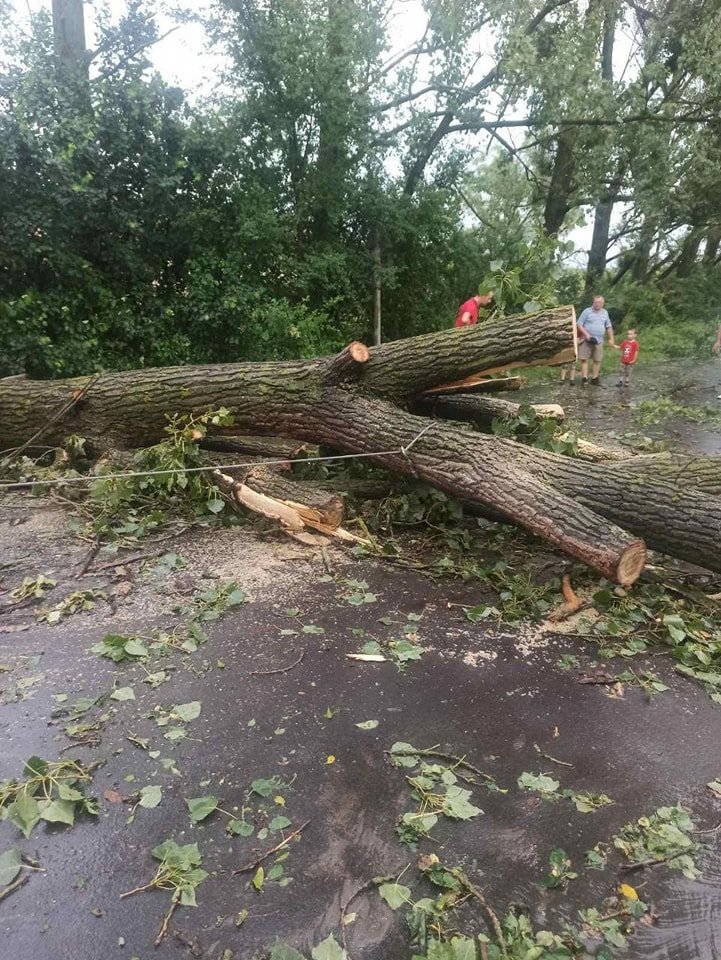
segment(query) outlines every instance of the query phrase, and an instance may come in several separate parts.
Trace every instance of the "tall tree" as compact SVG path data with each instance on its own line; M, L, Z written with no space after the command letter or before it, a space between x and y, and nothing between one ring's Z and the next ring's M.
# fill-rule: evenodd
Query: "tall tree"
M88 56L86 48L84 9L83 0L52 0L52 11L55 51L61 63L65 69L87 79L88 73Z

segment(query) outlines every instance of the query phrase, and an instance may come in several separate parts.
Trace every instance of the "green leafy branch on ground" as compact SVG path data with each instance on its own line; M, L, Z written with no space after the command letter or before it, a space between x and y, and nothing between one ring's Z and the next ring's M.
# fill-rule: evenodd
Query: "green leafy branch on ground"
M62 619L75 614L91 610L96 606L96 599L105 599L105 593L98 590L85 590L83 591L75 591L63 598L55 607L41 612L38 616L38 620L52 625L58 623Z
M578 812L586 814L593 812L605 806L613 804L613 800L605 794L595 794L587 791L577 792L570 789L559 791L560 782L543 773L536 775L524 771L518 778L517 783L519 788L537 793L543 799L553 801L560 799L568 799L572 801Z
M396 830L402 843L413 846L421 839L427 838L441 816L454 820L469 820L484 812L469 801L473 791L460 786L459 780L472 786L485 779L487 788L498 791L495 779L478 770L462 758L456 758L442 753L432 748L424 750L404 742L395 742L388 752L389 762L396 767L414 771L413 775L405 775L411 790L411 798L416 802L416 810L405 812L399 819ZM440 760L451 762L432 762Z
M391 660L396 663L399 672L404 672L407 662L420 660L424 652L424 647L420 644L419 626L422 616L414 613L407 613L405 623L400 623L402 637L392 637L382 640L361 628L354 628L352 632L355 636L366 638L359 652L347 655L354 659L373 661ZM378 621L389 627L397 625L395 621L388 616L380 617Z
M149 636L108 634L91 647L92 651L117 663L141 661L150 657L151 653L163 654L174 648L185 653L194 653L209 637L201 624L217 620L229 610L248 601L248 594L232 580L212 587L200 593L188 603L179 607L178 612L188 619L170 631L160 630Z
M579 925L565 924L560 933L535 928L530 918L522 908L512 907L501 918L497 915L484 893L461 869L444 865L435 854L420 857L418 866L425 879L442 892L438 896L414 899L411 888L397 882L378 885L378 893L391 909L407 908L406 918L415 949L410 960L542 960L569 960L586 956L589 949L596 957L608 960L625 947L636 922L648 914L649 908L629 885L623 885L617 894L606 899L601 907L579 911ZM563 889L566 883L577 876L562 850L553 850L551 857L552 874L545 884L550 889ZM462 934L455 912L471 905L478 906L489 933ZM472 918L467 921L469 926L475 926Z
M232 417L226 407L196 415L170 416L165 429L168 438L136 453L131 460L112 458L97 462L92 468L98 476L89 483L87 493L75 484L63 486L62 479L81 476L73 465L77 462L72 456L55 457L49 466L22 458L5 469L9 479L26 482L36 480L59 480L58 488L76 511L71 527L79 536L90 541L130 546L169 523L183 519L188 522L201 518L207 522L225 510L227 500L212 481L210 471L185 472L206 466L199 444L210 428L232 426ZM114 474L139 473L148 472L145 476L123 477ZM38 486L34 492L44 495L49 488ZM69 438L65 445L78 443L79 438Z
M648 652L654 646L666 648L677 662L676 672L702 682L714 701L721 704L721 615L716 601L704 589L691 585L652 583L639 583L628 591L606 585L592 595L593 604L600 617L591 623L579 622L578 630L599 644L599 655L631 657ZM636 681L650 693L660 691L658 678L650 674L642 675Z
M671 870L678 870L690 880L701 876L695 861L695 855L700 849L700 845L694 838L694 825L686 810L680 804L670 807L662 807L649 816L640 817L635 823L626 824L614 840L614 846L623 853L629 862L628 870L665 863Z
M79 762L66 760L48 761L32 756L24 765L25 778L7 780L0 783L0 819L9 819L27 838L40 820L72 826L77 815L84 813L98 815L97 800L86 796L82 785L91 781L91 775Z
M667 396L662 396L657 398L644 400L634 407L633 416L640 424L645 425L664 423L669 420L680 420L697 423L721 423L721 410L716 406L709 404L701 406L692 406L678 403Z
M16 600L21 601L32 599L42 599L48 591L53 589L56 585L57 581L43 574L39 574L35 577L25 577L21 585L15 589L11 591L11 597Z
M160 862L155 874L148 883L130 890L120 895L121 899L143 892L156 889L171 891L171 905L163 919L155 944L157 946L162 942L173 914L178 905L197 906L196 890L209 874L201 867L202 859L196 843L178 845L173 839L167 839L152 851L153 857Z

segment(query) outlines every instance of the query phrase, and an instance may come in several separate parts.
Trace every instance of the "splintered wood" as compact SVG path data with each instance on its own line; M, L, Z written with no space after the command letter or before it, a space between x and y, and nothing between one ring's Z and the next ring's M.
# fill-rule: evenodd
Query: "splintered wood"
M330 538L336 538L349 542L364 543L367 542L339 526L332 526L325 522L319 510L303 504L277 499L254 490L248 486L219 471L214 471L214 476L219 485L233 500L237 505L264 516L278 521L283 531L300 542L310 546L325 546ZM319 537L309 531L309 527L323 535Z

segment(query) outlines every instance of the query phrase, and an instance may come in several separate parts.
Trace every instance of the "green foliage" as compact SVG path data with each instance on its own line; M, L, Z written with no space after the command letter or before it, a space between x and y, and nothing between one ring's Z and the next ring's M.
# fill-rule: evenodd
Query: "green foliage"
M659 808L653 815L640 817L635 823L630 823L621 828L619 835L614 838L614 846L621 851L630 863L665 862L671 870L680 870L688 879L694 879L701 875L695 864L695 854L700 847L693 837L694 825L685 809L680 805Z
M624 329L633 327L637 329L643 357L673 360L684 357L708 358L711 354L711 347L721 318L718 305L721 301L721 272L719 268L699 266L689 278L674 278L664 284L623 282L614 292L612 300Z
M257 2L214 1L205 13L208 38L225 63L222 92L193 103L152 70L148 52L159 37L154 4L133 0L116 22L100 11L90 79L71 75L55 55L51 14L44 8L20 28L6 16L0 82L0 261L0 337L4 345L0 376L25 370L40 377L179 362L301 357L333 351L352 338L368 338L375 280L382 283L385 339L451 325L456 306L481 285L495 289L500 314L555 299L579 302L579 270L565 265L574 243L558 235L584 222L582 208L615 190L632 198L623 217L616 298L627 319L645 328L666 320L710 322L721 295L721 273L713 255L717 213L714 203L719 146L711 125L673 123L674 114L712 115L718 98L718 58L703 38L715 34L715 11L681 5L669 17L647 17L629 69L611 85L597 66L605 20L597 10L582 18L573 4L541 12L525 1L509 16L503 7L489 8L484 19L468 6L434 4L423 10L420 48L391 59L391 10L386 0L351 6L282 1L271 10ZM468 168L480 153L470 141L487 109L488 89L467 68L459 51L474 49L488 28L494 35L493 89L501 101L531 114L533 128L510 143L501 128L494 131L482 164ZM623 10L616 16L615 31L636 30L635 13ZM558 126L563 117L611 121L567 128L561 140ZM448 138L439 119L447 111L464 137ZM649 123L615 123L647 112L658 114Z
M588 792L581 792L575 793L571 791L567 791L563 794L569 797L575 805L577 810L582 813L590 813L614 802L611 798L604 794L595 794Z
M404 637L398 638L391 638L382 642L376 639L367 640L362 646L359 654L353 655L370 660L379 660L389 659L395 662L400 673L404 671L406 662L421 660L424 649L418 642L418 636L414 628L408 631Z
M62 619L68 616L93 609L97 598L105 596L102 592L95 590L87 590L83 591L75 591L65 597L54 607L41 613L38 617L39 621L51 624L56 624Z
M607 898L600 906L579 911L580 925L567 924L560 933L545 929L536 929L527 913L520 907L511 907L498 921L495 917L489 925L491 936L481 933L472 937L460 935L457 920L449 916L469 894L483 898L483 905L489 913L484 893L475 889L461 869L444 867L436 855L432 854L418 861L424 876L443 893L435 899L425 897L413 903L410 888L402 888L406 902L411 904L406 919L419 952L413 953L413 960L440 958L444 960L476 960L479 945L481 956L494 960L506 957L510 960L572 960L589 954L589 945L599 960L609 960L627 947L627 937L633 930L635 922L648 912L648 905L639 900L635 890L622 884L620 895ZM546 879L545 886L561 888L577 876L562 850L556 849L551 853L551 872Z
M545 799L555 800L559 796L557 792L560 786L559 782L544 774L535 775L524 771L518 778L518 786L523 789L535 792Z
M180 607L180 615L189 616L193 621L202 622L208 622L218 620L229 609L247 602L249 595L233 581L227 581L216 585L200 593L191 603Z
M578 873L571 869L571 861L563 850L559 848L554 848L551 852L549 859L549 872L542 881L544 886L549 889L565 889L569 881L578 877Z
M225 503L218 489L209 478L208 472L191 472L204 465L198 445L211 426L226 426L233 423L227 408L222 408L197 415L170 416L164 430L169 435L167 439L136 454L131 468L128 472L153 471L149 475L127 478L109 477L105 479L101 473L91 486L89 505L94 513L88 532L111 541L123 542L145 536L163 523L167 515L191 517L199 516L212 517L224 511ZM119 471L110 465L101 469L113 474Z
M20 850L14 847L0 855L0 887L3 887L13 882L20 872L22 868L22 862Z
M481 282L478 293L493 293L493 305L487 313L497 318L520 312L532 313L556 303L555 281L559 271L550 264L558 249L557 240L545 237L540 230L528 244L519 244L516 248L516 257L511 265L499 259L492 260L489 265L489 272Z
M668 397L663 396L658 398L641 401L634 409L634 417L640 424L645 425L662 423L668 420L679 420L698 423L709 422L721 423L721 411L716 407L709 404L695 407L677 403Z
M185 801L188 807L190 818L193 823L198 823L206 818L217 809L219 801L218 797L210 796L198 797L200 798L187 799Z
M209 874L201 867L202 859L196 843L179 845L169 838L152 850L153 857L160 862L155 875L143 889L160 889L172 891L172 900L186 906L197 906L196 889Z
M28 838L40 820L72 826L77 816L82 813L98 815L98 808L96 800L85 795L82 785L91 781L91 777L79 762L73 761L46 761L37 757L32 757L25 763L23 780L12 779L0 782L0 819L8 819Z
M131 662L149 657L149 650L141 640L137 637L112 634L107 634L103 639L91 647L91 651L107 658L117 663L126 662Z
M531 405L521 405L518 414L514 417L494 418L492 428L495 435L514 439L538 448L573 456L577 455L577 438L571 433L559 426L555 419L539 416Z
M47 592L56 586L57 581L40 573L37 577L25 577L21 585L13 590L10 595L14 599L21 601L32 598L37 599L44 597Z
M702 590L689 586L679 593L678 587L672 593L662 584L636 584L631 591L614 591L605 586L593 595L594 605L600 614L599 619L586 629L589 636L600 644L599 655L608 657L618 655L629 658L644 653L654 644L664 645L678 662L677 672L702 682L714 701L721 704L721 643L718 639L721 622L716 605ZM660 680L647 672L630 680L650 693L661 692Z
M413 776L405 775L411 790L411 797L417 805L417 809L406 813L400 817L396 829L402 844L415 845L420 839L427 838L441 815L453 820L465 820L473 818L484 812L470 802L472 791L462 788L458 782L460 778L472 784L476 782L475 777L456 771L443 763L431 762L423 758L424 750L418 750L408 743L396 742L390 749L389 758L392 765L417 771Z

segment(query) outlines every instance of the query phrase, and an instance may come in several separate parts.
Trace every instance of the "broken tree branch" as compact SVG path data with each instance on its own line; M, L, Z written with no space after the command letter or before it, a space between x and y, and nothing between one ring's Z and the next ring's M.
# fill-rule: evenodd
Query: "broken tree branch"
M254 871L265 859L284 848L308 826L311 821L307 820L278 844L264 853L255 860L238 869L233 871L232 876Z

